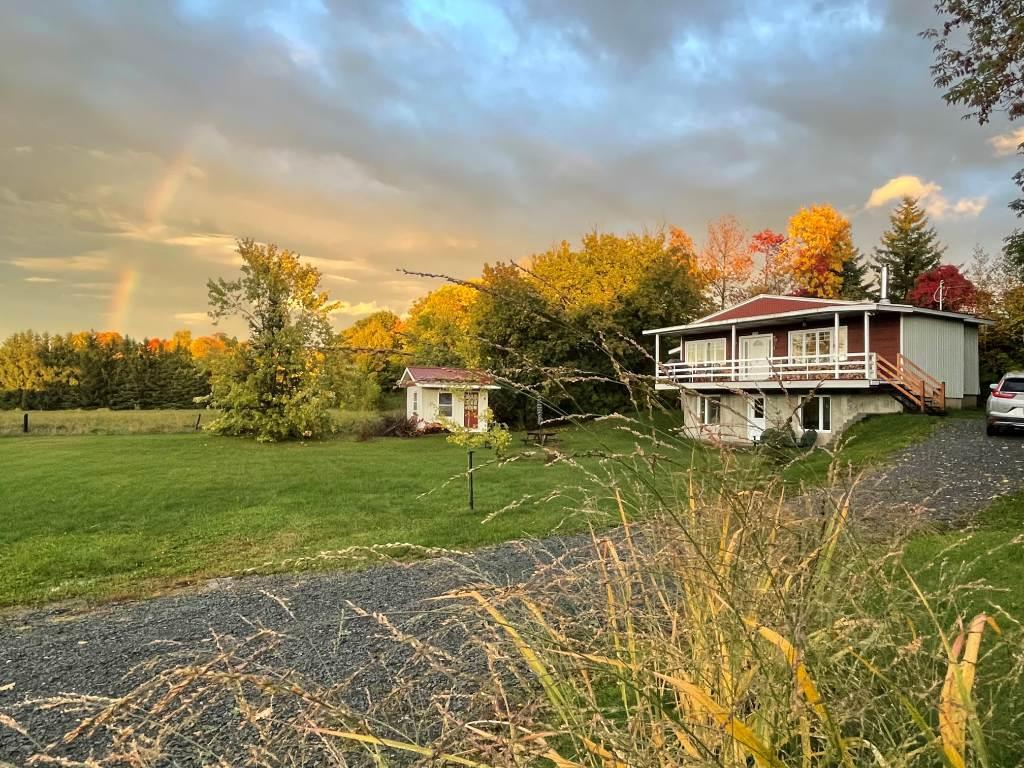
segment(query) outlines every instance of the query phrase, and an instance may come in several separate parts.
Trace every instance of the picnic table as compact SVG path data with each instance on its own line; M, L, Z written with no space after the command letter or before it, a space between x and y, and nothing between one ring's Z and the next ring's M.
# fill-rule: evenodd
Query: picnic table
M548 442L557 440L557 433L552 431L544 430L531 430L526 432L527 437L524 439L524 443L528 444L533 443L542 446Z

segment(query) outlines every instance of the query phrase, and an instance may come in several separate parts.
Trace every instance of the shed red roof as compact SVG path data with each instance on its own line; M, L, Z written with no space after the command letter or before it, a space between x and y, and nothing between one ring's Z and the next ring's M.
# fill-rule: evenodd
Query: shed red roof
M849 303L841 300L837 301L819 300L797 297L766 296L760 296L700 319L697 323L737 319L804 310L825 309L831 306L842 306Z
M403 375L400 384L419 383L443 383L452 382L490 385L494 383L494 377L484 371L447 367L432 367L410 366Z

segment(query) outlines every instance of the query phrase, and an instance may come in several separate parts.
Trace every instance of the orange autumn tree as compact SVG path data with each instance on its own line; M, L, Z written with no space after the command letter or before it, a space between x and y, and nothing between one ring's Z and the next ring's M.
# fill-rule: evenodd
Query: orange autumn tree
M852 266L856 266L858 255L853 243L850 222L832 206L825 204L801 208L789 221L783 255L797 292L804 295L826 298L841 298L845 292L846 276Z
M748 285L753 269L753 259L747 247L745 231L735 216L726 215L708 224L706 241L697 259L698 268L707 286L714 303L724 309L728 303L742 299L746 295Z

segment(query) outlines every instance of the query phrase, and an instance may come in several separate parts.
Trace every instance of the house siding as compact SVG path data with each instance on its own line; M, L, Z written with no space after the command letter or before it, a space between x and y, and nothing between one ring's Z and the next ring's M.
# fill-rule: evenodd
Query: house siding
M789 332L801 330L830 329L835 325L831 318L815 318L811 320L795 321L791 323L737 328L737 342L744 336L770 333L773 337L773 356L786 358L789 354ZM870 320L870 351L880 354L894 362L900 350L900 327L899 316L891 314L873 315ZM842 315L839 326L847 328L848 353L864 353L863 315ZM679 343L683 346L678 359L684 359L686 341L722 338L726 339L726 357L730 359L738 357L732 349L730 326L703 333L689 333L679 339Z
M978 332L978 326L964 325L964 396L980 395L980 376L979 365Z
M731 442L749 442L747 414L748 396L736 393L721 393L721 425L700 425L698 419L698 395L690 391L684 391L681 398L684 415L684 434L695 439ZM888 394L875 391L852 391L830 390L816 394L828 395L831 399L831 432L818 433L818 444L823 445L834 441L851 425L869 415L902 412L902 406ZM767 426L771 428L785 427L788 421L796 432L800 433L800 425L796 415L801 404L800 397L794 393L784 394L764 394Z
M904 355L937 379L945 383L947 397L960 400L965 392L965 365L968 353L965 348L965 323L933 317L908 315L904 317L902 329L902 350ZM974 347L976 356L976 341Z
M464 390L456 388L446 389L429 388L414 386L407 389L407 416L414 418L425 424L432 424L439 423L441 418L439 414L439 392L452 392L452 421L460 425L464 424L465 411L464 406ZM482 388L479 392L478 411L478 431L483 431L487 429L485 414L488 409L488 390ZM414 413L413 406L414 392L419 396L418 411Z

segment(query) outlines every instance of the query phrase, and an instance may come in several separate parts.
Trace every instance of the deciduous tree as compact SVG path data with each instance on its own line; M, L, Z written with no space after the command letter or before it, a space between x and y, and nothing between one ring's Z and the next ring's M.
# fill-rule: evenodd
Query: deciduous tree
M213 377L213 401L224 413L207 428L226 434L251 435L262 441L319 436L330 430L330 395L322 385L323 349L333 342L329 314L336 305L320 287L321 274L313 265L304 264L295 252L245 239L238 241L237 251L243 262L240 277L229 281L222 278L208 281L210 314L215 322L230 317L242 319L250 329L248 343L234 345L227 361L215 367Z
M791 278L783 260L783 250L786 239L785 235L775 232L770 229L765 229L752 235L748 244L748 250L754 260L756 272L755 279L756 285L751 288L751 293L766 293L780 295L788 293L792 288Z
M976 306L976 289L972 282L963 275L955 265L943 265L919 274L914 285L907 295L907 302L920 307L959 312L971 312Z
M706 240L698 258L698 266L715 305L723 309L730 303L742 298L745 294L753 269L753 261L744 229L735 216L726 215L708 224Z
M410 360L416 364L450 366L476 366L479 355L476 341L470 335L471 314L479 293L473 286L453 283L441 286L422 297L412 305L403 333L405 349Z
M859 255L854 245L849 221L830 205L813 205L801 209L791 217L787 229L787 239L783 249L784 256L797 291L805 295L826 298L837 298L863 290L863 286L855 284L862 278L863 270L858 268L857 260Z
M937 268L946 249L939 243L937 234L930 224L927 214L914 198L904 197L891 214L889 229L883 233L880 244L874 251L877 268L888 267L889 279L889 298L897 302L905 301L920 275Z
M927 29L921 33L923 37L934 41L933 50L935 57L931 70L934 84L941 89L946 103L966 108L964 117L975 119L981 125L988 123L993 112L1004 114L1011 123L1024 116L1024 11L1019 0L936 0L934 7L942 22L940 27ZM1005 240L1004 251L1018 277L1024 281L1024 231L1016 229ZM1024 198L1019 198L1008 204L1018 217L1024 217ZM1013 181L1024 191L1024 169L1014 174ZM1017 147L1018 154L1024 153L1024 144Z
M53 377L53 371L46 366L39 352L42 345L41 337L30 330L11 335L0 346L0 388L16 392L20 408L27 409L29 405L29 395L43 388Z

